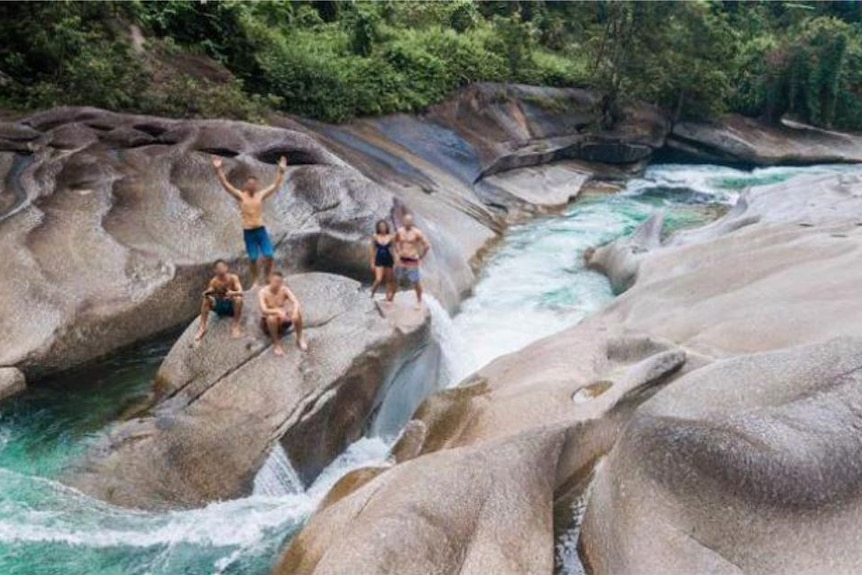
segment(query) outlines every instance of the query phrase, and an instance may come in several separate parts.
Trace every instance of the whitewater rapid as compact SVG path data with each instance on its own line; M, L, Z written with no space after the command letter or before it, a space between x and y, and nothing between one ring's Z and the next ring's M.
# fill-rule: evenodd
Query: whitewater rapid
M158 513L130 511L94 500L57 482L55 478L96 433L121 413L121 406L143 392L168 346L138 349L141 355L107 362L100 373L86 375L86 381L62 381L0 405L0 573L9 575L39 573L266 573L285 540L299 528L333 484L348 471L366 465L384 465L393 437L366 437L353 444L327 468L309 488L303 488L282 449L276 447L255 480L254 491L249 497L212 504L202 509ZM473 294L463 304L453 319L433 299L429 300L434 334L442 348L441 388L453 385L492 360L574 324L613 298L606 278L583 268L583 250L627 233L657 209L665 210L668 231L714 219L749 186L780 182L800 174L841 171L848 167L773 168L748 172L715 166L652 166L642 178L630 181L622 192L584 197L559 215L545 216L511 228L497 248L488 256ZM571 556L575 539L558 544L558 554Z

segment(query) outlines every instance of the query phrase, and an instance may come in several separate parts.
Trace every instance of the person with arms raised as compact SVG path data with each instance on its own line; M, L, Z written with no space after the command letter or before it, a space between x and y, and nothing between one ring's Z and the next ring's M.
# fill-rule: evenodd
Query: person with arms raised
M240 189L233 186L229 181L224 173L222 159L216 156L212 156L212 163L219 181L224 189L240 203L241 215L245 245L250 261L252 284L258 283L258 259L262 257L264 265L264 278L269 276L272 269L274 252L270 237L263 222L263 201L278 190L282 184L287 164L287 159L283 155L279 161L274 182L269 186L260 191L258 179L254 176L248 176Z

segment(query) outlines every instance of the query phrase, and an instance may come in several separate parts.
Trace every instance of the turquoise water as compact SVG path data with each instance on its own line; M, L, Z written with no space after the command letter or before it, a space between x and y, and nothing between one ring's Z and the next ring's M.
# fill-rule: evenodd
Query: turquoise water
M792 169L750 172L710 166L663 165L651 167L642 178L631 180L623 191L615 194L595 194L582 197L560 215L547 216L510 228L505 239L488 259L472 296L463 302L460 313L452 320L450 343L446 348L452 376L449 384L454 384L495 358L573 325L611 299L613 295L604 276L584 268L583 251L629 233L657 210L665 211L665 233L711 221L733 204L742 190L754 182L786 179L798 173Z
M213 504L203 509L165 513L137 512L108 505L62 485L53 478L84 452L88 441L113 420L146 396L153 376L176 336L145 345L99 362L85 370L48 381L0 405L0 573L5 575L155 573L267 573L284 539L301 525L333 483L350 469L386 458L388 447L382 440L368 439L353 444L306 492L280 492L277 497L266 494Z
M118 508L89 498L55 481L59 474L105 426L146 395L150 381L171 340L151 343L104 361L86 370L51 381L0 405L0 574L171 573L267 573L283 542L295 532L329 488L345 471L386 458L387 442L377 438L366 438L349 447L308 490L262 488L249 497L217 503L202 509L164 513L147 513ZM847 170L841 167L785 168L748 172L708 166L655 166L641 179L631 181L622 193L585 197L560 215L543 217L512 228L487 260L473 296L466 300L459 315L436 325L450 370L451 384L496 357L571 325L612 298L605 278L583 268L581 255L586 248L626 234L658 208L667 212L667 232L709 221L729 205L746 186L785 180L801 174ZM268 465L269 481L279 481Z

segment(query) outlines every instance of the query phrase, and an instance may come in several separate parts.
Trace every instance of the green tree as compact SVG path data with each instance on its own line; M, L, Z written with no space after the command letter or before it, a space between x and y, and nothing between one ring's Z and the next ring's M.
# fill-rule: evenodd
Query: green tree
M524 20L519 10L515 10L510 16L495 16L493 20L494 29L497 39L497 49L504 53L509 67L509 73L512 79L519 79L531 61L532 54L535 44L535 34L532 25Z

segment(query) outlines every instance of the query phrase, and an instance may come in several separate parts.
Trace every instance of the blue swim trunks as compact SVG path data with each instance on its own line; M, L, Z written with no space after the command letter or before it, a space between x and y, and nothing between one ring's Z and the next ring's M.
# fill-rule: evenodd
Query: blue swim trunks
M265 257L272 258L274 250L265 226L261 226L256 228L244 230L244 239L247 252L250 260L255 261L259 258L261 254Z
M233 300L223 297L215 297L214 300L213 311L220 317L231 317L234 315Z

